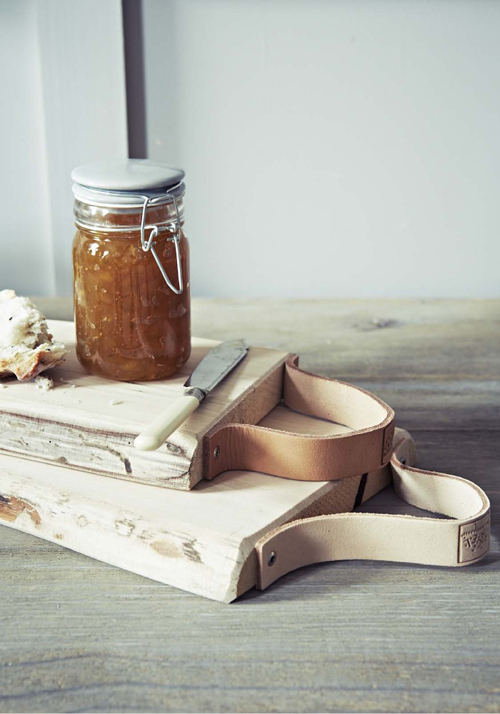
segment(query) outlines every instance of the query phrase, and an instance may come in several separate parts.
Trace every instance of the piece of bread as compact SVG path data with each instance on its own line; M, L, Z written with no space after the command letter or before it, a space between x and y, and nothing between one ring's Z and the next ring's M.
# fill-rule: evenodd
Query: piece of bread
M54 341L52 336L49 332L45 318L28 298L16 295L13 290L1 290L0 295L0 378L12 374L16 376L18 380L29 380L45 370L62 363L68 351L62 343Z

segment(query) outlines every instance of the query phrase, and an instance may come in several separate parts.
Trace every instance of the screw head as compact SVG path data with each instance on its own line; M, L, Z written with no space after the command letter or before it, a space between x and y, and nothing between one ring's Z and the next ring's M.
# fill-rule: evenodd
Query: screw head
M216 446L214 449L213 454L213 455L216 460L219 456L220 454L220 446Z
M276 558L277 558L276 554L274 551L270 553L268 559L268 566L272 566L276 562Z

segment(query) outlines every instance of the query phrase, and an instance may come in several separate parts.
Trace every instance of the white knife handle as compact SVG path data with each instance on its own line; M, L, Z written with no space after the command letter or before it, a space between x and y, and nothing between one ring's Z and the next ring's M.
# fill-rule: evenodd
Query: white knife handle
M205 396L203 390L193 389L186 393L166 409L160 413L158 417L135 438L134 445L138 450L149 451L158 449L169 435L173 433L177 428L183 424L188 417L199 405Z

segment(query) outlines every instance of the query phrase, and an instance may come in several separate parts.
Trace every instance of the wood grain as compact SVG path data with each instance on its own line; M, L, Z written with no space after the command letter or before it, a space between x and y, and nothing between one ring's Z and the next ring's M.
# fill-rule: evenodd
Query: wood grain
M416 439L419 466L451 472L477 481L491 497L493 522L492 553L483 563L459 570L378 563L349 562L311 567L288 575L265 592L250 591L230 607L212 602L125 572L7 528L1 528L0 547L0 707L2 711L199 711L500 712L500 554L499 382L500 305L498 301L447 302L419 301L201 301L194 301L194 332L217 340L244 335L250 342L300 354L302 367L352 381L373 390L395 407L399 425L408 428ZM384 491L362 508L401 512L398 501ZM59 317L70 317L70 302L55 304Z

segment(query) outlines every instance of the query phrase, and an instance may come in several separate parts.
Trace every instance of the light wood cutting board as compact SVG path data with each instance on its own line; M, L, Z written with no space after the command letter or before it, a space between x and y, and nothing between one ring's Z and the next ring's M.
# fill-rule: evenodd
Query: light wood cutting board
M293 481L253 472L233 471L222 474L213 481L204 481L189 492L162 488L109 478L60 466L0 455L0 523L53 542L118 567L215 600L230 602L257 584L257 562L254 546L262 536L282 524L297 518L352 510L357 501L361 480L358 476L338 481L322 482ZM362 503L390 483L389 466L368 475ZM283 415L279 408L265 422L270 426L291 428L297 416L296 429L304 432L308 424L300 421L300 415ZM396 441L402 438L408 440L410 455L412 442L407 433L397 429ZM328 427L315 425L314 431L324 433Z
M206 353L218 343L212 340L193 338L191 357L177 375L170 379L152 382L119 382L91 376L76 359L74 323L62 321L49 321L49 326L55 338L66 344L70 351L65 363L44 373L54 381L54 388L43 392L34 381L19 382L14 378L0 380L0 453L25 457L145 484L188 490L202 479L202 444L204 435L214 427L230 422L256 424L281 400L283 366L288 353L251 346L247 356L207 398L182 427L174 432L159 450L148 452L138 451L133 445L134 438L164 409L183 393L186 379Z

